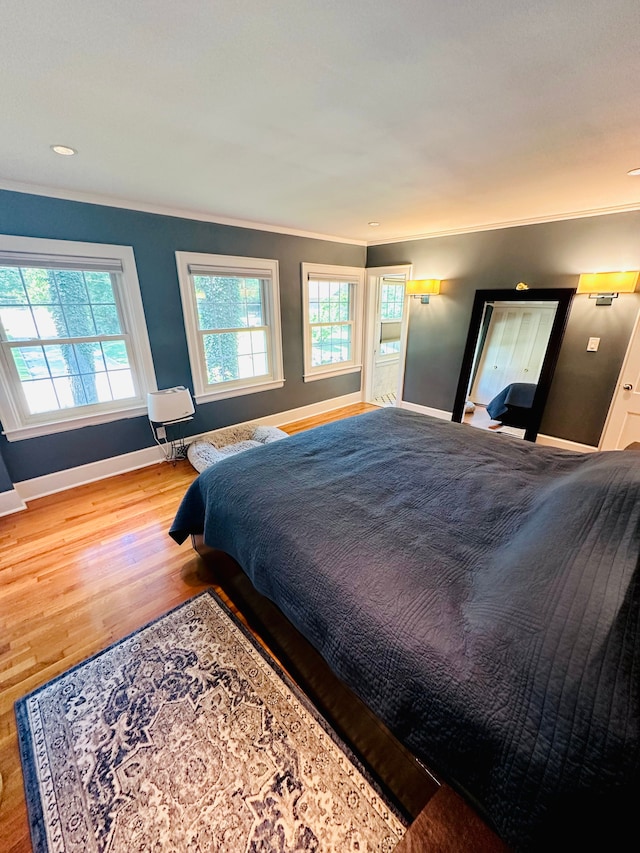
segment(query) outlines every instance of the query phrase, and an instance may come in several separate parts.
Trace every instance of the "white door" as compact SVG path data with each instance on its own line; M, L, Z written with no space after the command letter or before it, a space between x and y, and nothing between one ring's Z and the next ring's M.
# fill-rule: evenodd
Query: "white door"
M404 293L404 283L410 276L410 266L403 265L394 267L369 269L369 294L368 299L365 367L364 400L381 405L398 405L400 398L399 390L404 369L404 352L406 345L407 302Z
M618 450L623 449L633 442L640 442L640 315L639 313L618 380L599 446L599 450Z

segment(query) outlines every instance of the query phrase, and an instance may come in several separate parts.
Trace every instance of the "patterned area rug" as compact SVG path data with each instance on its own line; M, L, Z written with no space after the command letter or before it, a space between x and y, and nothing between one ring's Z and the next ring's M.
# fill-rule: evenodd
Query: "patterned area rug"
M257 851L380 852L393 850L407 828L402 818L391 808L351 754L303 696L211 591L207 591L15 703L33 846L36 853L153 852L197 853Z

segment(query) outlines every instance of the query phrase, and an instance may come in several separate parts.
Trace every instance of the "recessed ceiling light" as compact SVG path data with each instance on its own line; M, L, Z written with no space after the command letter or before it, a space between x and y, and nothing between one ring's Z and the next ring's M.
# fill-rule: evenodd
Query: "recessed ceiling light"
M63 156L71 156L76 154L77 152L75 149L68 146L62 145L52 145L51 149L56 153Z
M372 227L376 227L380 225L380 223L376 221L370 221L369 220L368 225Z
M640 167L629 170L626 175L633 176L640 176Z

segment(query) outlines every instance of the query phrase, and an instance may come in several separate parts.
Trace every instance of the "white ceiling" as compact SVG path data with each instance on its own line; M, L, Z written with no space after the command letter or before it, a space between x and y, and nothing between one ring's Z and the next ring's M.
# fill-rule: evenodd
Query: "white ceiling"
M0 186L184 214L220 221L241 221L368 242L452 232L594 212L640 208L640 179L625 174L640 163L640 0L171 0L5 0L0 7ZM56 142L76 147L77 157L59 157L49 149Z

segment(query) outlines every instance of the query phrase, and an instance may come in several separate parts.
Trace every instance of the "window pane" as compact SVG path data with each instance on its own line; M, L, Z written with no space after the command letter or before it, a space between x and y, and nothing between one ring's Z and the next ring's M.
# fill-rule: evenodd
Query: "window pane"
M103 358L101 345L98 341L94 343L82 343L73 345L80 373L87 373L102 372L106 369Z
M132 374L131 370L124 370L120 369L116 371L109 371L108 376L111 388L113 399L126 399L135 396L135 391Z
M89 302L89 296L85 285L84 274L82 271L72 270L54 270L60 301L66 304L75 305Z
M73 345L48 346L44 347L50 372L53 377L69 375L76 375L80 372L75 355L75 351Z
M266 332L262 330L228 333L206 334L203 339L208 380L209 384L267 375L266 340Z
M22 340L37 339L39 336L31 309L28 307L4 307L0 309L0 317L8 340Z
M84 272L85 282L89 296L89 299L92 304L115 304L115 299L112 280L110 274L106 272Z
M91 309L88 304L72 304L64 306L64 315L67 323L68 335L71 337L82 337L93 336L98 334Z
M348 282L342 282L338 281L330 282L323 281L319 282L309 281L309 320L310 324L320 323L348 322L351 317L351 291L352 285Z
M261 280L255 278L193 275L193 280L198 310L199 329L206 330L244 328L264 325L264 317Z
M59 298L54 271L36 268L24 268L20 270L25 284L29 300L34 305L58 303Z
M117 309L114 303L111 305L92 305L93 316L97 333L103 335L113 335L118 334L122 331Z
M59 406L52 380L37 380L23 383L23 388L30 413L35 414L58 410Z
M381 320L401 320L403 311L404 299L404 284L383 284L381 290Z
M334 326L325 326L312 328L311 333L312 359L312 366L318 366L335 363L351 361L351 325L336 325Z
M0 267L0 306L15 304L23 304L27 302L27 298L19 269L8 267Z
M42 347L27 347L13 348L11 350L18 373L21 380L26 380L44 378L50 375L44 352Z
M107 341L102 343L102 347L105 363L109 371L129 369L129 360L125 342L123 341Z
M60 409L71 408L80 405L87 405L89 401L86 396L82 377L75 375L76 376L58 377L53 379L53 383Z

